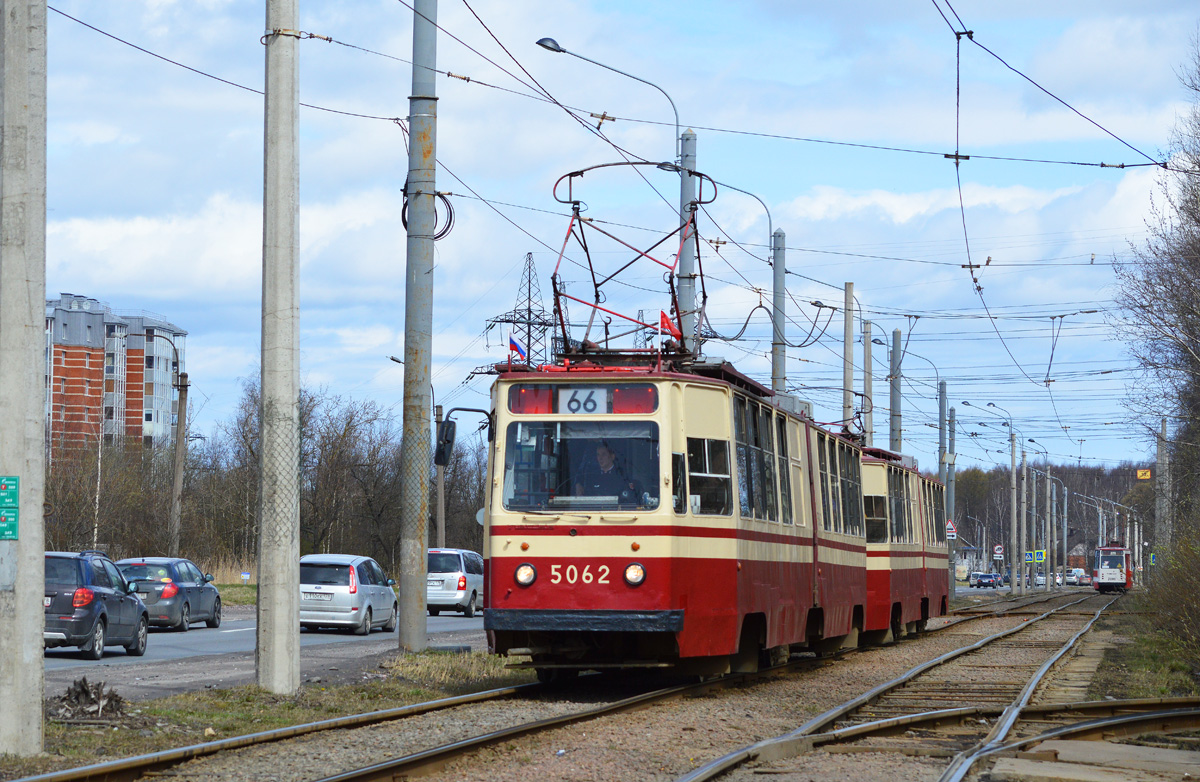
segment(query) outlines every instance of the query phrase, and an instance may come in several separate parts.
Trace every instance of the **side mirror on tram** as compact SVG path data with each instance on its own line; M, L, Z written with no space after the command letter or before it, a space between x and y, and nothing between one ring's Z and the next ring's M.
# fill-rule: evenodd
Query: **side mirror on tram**
M434 457L434 463L438 466L448 466L453 449L456 432L456 423L452 420L446 419L439 424L436 435L436 445Z

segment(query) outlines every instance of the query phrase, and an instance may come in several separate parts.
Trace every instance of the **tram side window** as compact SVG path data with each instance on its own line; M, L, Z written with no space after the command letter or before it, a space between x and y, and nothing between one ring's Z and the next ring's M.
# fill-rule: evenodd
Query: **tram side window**
M827 514L824 524L824 528L831 531L842 532L844 523L842 513L839 469L836 443L834 439L821 434L818 441L819 449L824 460L822 467L822 491L828 491Z
M735 424L740 508L743 516L772 521L777 520L776 481L770 409L741 397L735 397Z
M887 518L887 497L878 495L865 495L864 500L866 519L866 543L886 543L888 539Z
M681 453L672 453L672 474L673 508L675 513L681 515L686 513L687 509L686 499L688 495L685 455Z
M946 540L946 512L944 498L944 487L937 485L932 488L935 522L935 532L936 538L939 543L944 543Z
M793 523L792 508L791 485L789 480L788 455L786 424L787 419L780 415L777 419L778 474L779 478L781 503L780 516L782 523L789 525Z
M829 474L825 441L825 435L818 433L817 440L818 468L818 479L822 501L822 523L823 529L828 530L832 529L830 502L828 486Z
M840 476L840 488L843 505L843 517L846 534L863 535L861 512L861 483L858 453L846 443L837 442L837 448L841 465Z
M917 527L919 515L917 506L918 498L911 490L911 482L908 476L904 476L904 489L906 516L905 524L906 538L907 542L918 542Z
M731 480L729 469L728 441L688 437L689 501L693 513L703 515L729 515L732 509Z
M935 540L936 535L935 531L936 523L934 516L934 509L932 501L931 486L928 482L922 481L921 486L921 508L922 516L925 520L925 540L931 543Z
M906 514L904 486L904 477L903 473L893 468L888 468L888 493L891 516L891 530L890 534L892 543L901 543L906 542L905 527L905 518Z
M751 459L747 415L747 400L742 397L735 397L734 402L735 406L734 415L738 477L739 502L741 515L748 518L753 515L754 479L756 474L750 469Z
M758 517L770 521L778 521L775 461L773 441L772 410L766 406L759 406L758 441L756 445L759 450L760 485L762 489Z

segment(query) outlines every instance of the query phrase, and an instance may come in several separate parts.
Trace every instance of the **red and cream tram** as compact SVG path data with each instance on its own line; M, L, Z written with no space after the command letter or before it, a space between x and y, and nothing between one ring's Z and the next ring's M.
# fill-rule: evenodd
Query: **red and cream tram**
M802 647L824 653L863 639L879 642L921 628L929 617L946 613L948 584L942 487L886 451L862 449L851 440L817 426L796 399L774 394L726 363L688 364L686 373L655 366L600 366L566 362L525 371L502 371L492 391L494 437L490 445L485 537L487 583L484 623L494 653L525 658L544 680L577 670L648 667L703 674L750 670Z

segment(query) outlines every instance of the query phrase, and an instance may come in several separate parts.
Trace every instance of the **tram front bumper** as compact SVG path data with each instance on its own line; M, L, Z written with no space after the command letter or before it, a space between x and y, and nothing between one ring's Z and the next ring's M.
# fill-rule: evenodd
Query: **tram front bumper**
M484 629L495 631L602 632L679 632L683 630L684 610L637 611L633 610L568 610L546 609L484 609Z

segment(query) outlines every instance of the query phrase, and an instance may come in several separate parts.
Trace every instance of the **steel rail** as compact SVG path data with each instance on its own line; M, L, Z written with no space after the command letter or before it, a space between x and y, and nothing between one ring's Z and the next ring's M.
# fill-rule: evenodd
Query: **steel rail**
M1009 705L983 741L970 749L958 754L939 778L939 782L960 782L969 772L974 763L982 756L997 751L1032 696L1034 691L1048 672L1091 628L1099 619L1103 612L1119 598L1115 597L1095 611L1095 616L1076 633L1053 655L1041 666L1024 688L1016 700Z
M372 780L390 780L399 775L416 773L442 766L453 758L500 741L585 721L609 714L643 707L654 703L713 688L722 688L790 670L806 670L845 655L865 649L861 647L842 650L835 654L816 658L803 658L783 665L765 669L755 674L739 674L705 682L682 685L646 693L592 709L514 726L478 736L447 744L361 768L322 778L316 782L368 782ZM1012 609L1001 609L990 613L964 617L957 621L925 632L937 632L965 621L1003 614ZM1020 608L1031 604L1027 602L1010 608Z
M1150 729L1169 733L1169 729L1184 730L1200 727L1200 703L1188 707L1133 714L1123 714L1077 722L993 748L981 756L1017 751L1024 747L1044 741L1065 737L1086 738L1090 736L1134 735L1146 732Z
M530 683L419 703L406 706L308 723L137 756L19 779L14 782L84 782L90 780L103 780L107 782L121 782L138 779L146 773L170 767L192 759L240 748L279 741L326 730L362 727L468 704L500 699L543 689L544 684Z
M313 782L360 782L391 781L398 777L435 770L454 758L492 744L529 734L586 721L609 714L632 710L692 693L732 686L769 674L776 674L798 665L794 662L753 673L738 674L704 682L676 685L585 710L517 725L380 762L372 765L321 778ZM811 663L813 660L801 660L798 664Z
M225 751L285 740L326 730L364 727L433 711L523 694L545 688L543 684L531 683L377 711L308 723L208 742L23 778L14 782L89 782L93 780L120 782L136 780L147 772L160 771L187 761ZM834 654L814 659L806 658L762 671L762 675L777 673L784 669L805 670L871 646L841 650ZM940 632L963 622L1002 615L1031 604L1027 602L1003 609L961 617L940 627L928 629L926 633ZM720 686L726 679L691 685L697 687ZM740 674L732 681L741 682L747 680L753 674ZM1013 601L1001 599L987 605Z
M747 762L780 760L800 754L812 749L817 731L849 713L868 704L887 692L898 687L919 675L946 662L979 649L988 644L1019 632L1056 613L1093 597L1089 595L1048 611L1013 628L991 635L965 647L947 653L914 667L900 676L882 684L808 721L794 731L747 746L716 759L676 779L676 782L702 782L713 779Z
M1115 726L1114 719L1127 720L1119 724L1136 723L1139 718L1151 724L1162 715L1189 714L1200 715L1200 698L1180 697L1107 701L1093 701L1051 704L1025 708L1021 713L1021 720L1032 720L1037 714L1046 720L1050 715L1097 711L1112 712L1107 717L1082 720L1000 747L997 752L1014 750L1034 742L1064 735L1086 735ZM950 720L959 721L966 717L997 717L1003 713L1003 708L972 706L929 711L866 722L812 736L814 747L873 736L885 735L901 729L940 723ZM1130 715L1129 710L1140 710Z

